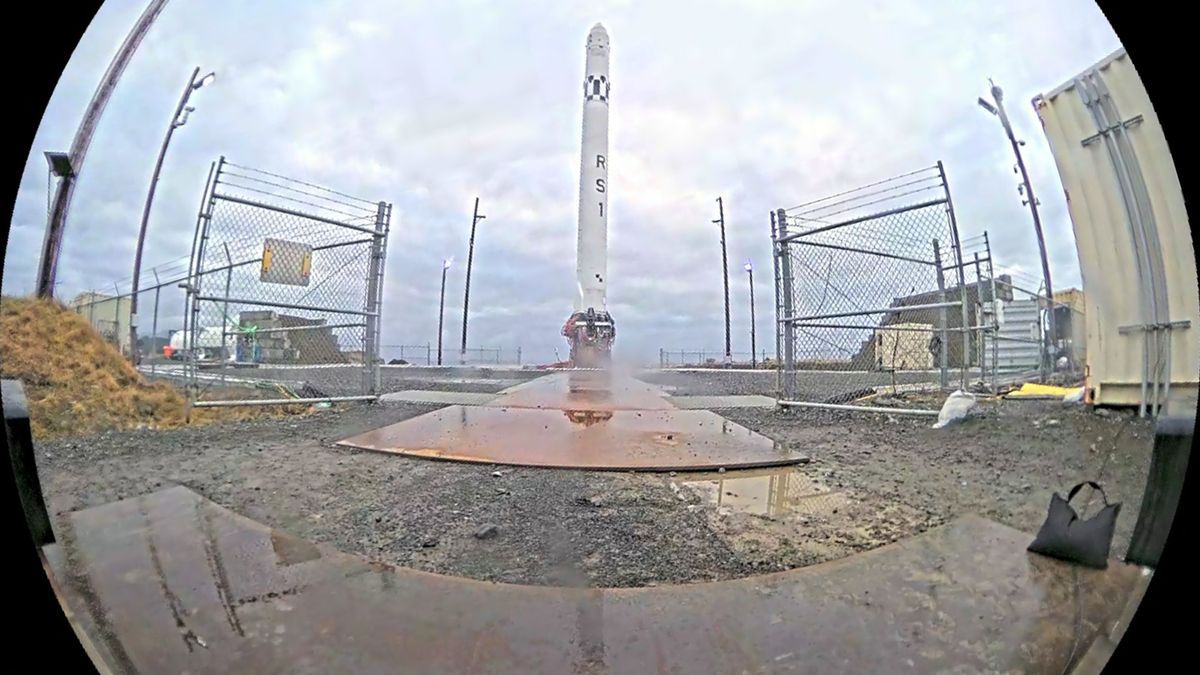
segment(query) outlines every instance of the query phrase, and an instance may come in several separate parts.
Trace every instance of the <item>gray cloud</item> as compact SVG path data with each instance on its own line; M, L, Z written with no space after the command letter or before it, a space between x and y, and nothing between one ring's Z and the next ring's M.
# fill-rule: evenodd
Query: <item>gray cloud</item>
M549 360L565 344L557 332L573 301L580 106L577 93L587 28L602 20L613 37L610 205L610 304L619 325L618 350L626 357L651 362L659 347L716 349L723 343L722 294L715 196L726 202L735 349L749 348L745 259L755 261L759 346L774 347L768 212L944 160L964 238L988 230L999 261L1021 273L1039 275L1031 222L1017 195L1010 151L998 123L974 105L991 75L1002 85L1042 204L1057 287L1080 284L1071 226L1050 152L1028 102L1120 45L1101 12L1088 0L1055 3L865 2L561 3L213 2L169 4L136 56L103 118L76 193L60 270L60 297L128 279L141 204L162 133L187 75L195 64L218 72L217 82L195 95L196 114L174 139L156 198L146 256L148 266L187 256L208 164L218 156L395 205L387 266L384 343L435 342L441 260L454 255L447 291L447 343L457 345L471 204L477 194L488 218L480 224L472 283L471 344L522 347L527 360ZM4 268L5 293L31 291L47 212L44 150L64 148L112 54L145 4L140 0L112 0L104 5L60 81L35 140L17 200ZM178 327L182 300L176 291L164 292L161 326Z

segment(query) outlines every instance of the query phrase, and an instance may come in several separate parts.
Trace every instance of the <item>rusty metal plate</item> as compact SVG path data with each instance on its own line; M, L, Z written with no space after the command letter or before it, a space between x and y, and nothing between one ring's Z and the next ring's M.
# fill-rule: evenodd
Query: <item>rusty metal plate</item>
M535 379L507 390L486 405L493 407L589 411L643 410L668 410L676 408L665 397L664 392L659 388L629 376L609 371L572 371L558 373Z
M638 589L555 588L485 583L376 564L297 540L217 506L183 487L72 513L65 533L44 551L78 626L104 648L99 650L116 672L257 673L763 673L1062 672L1073 652L1078 659L1099 633L1112 629L1142 571L1115 561L1104 571L1078 568L1024 551L1032 536L977 517L966 517L916 537L832 563L734 581Z
M732 469L796 464L809 461L805 455L778 447L773 440L705 410L632 410L598 411L451 406L338 442L342 446L428 458L507 465L602 470L709 470L721 467Z

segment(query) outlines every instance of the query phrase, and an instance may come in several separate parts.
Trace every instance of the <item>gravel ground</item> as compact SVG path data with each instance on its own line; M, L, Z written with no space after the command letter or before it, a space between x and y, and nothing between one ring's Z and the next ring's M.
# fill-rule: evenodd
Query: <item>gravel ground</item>
M724 372L719 369L700 371L649 371L638 375L639 379L659 386L674 387L673 395L766 395L774 397L777 391L775 370L764 370L753 372ZM891 375L884 373L860 373L849 375L845 373L801 372L798 377L797 396L803 400L838 402L861 395L863 390L870 387L893 384ZM899 373L896 377L895 384L906 384L928 382L937 377L922 373Z
M982 403L979 417L943 430L929 430L930 419L811 410L746 409L719 411L730 419L809 453L812 463L789 474L789 485L820 494L769 515L715 506L716 492L735 500L741 471L709 476L555 471L429 461L332 447L335 441L438 408L416 404L346 405L306 417L248 421L167 431L132 431L43 443L38 448L39 469L50 509L57 519L69 511L180 484L238 512L302 537L393 564L479 579L534 584L584 583L596 586L631 586L727 579L833 559L917 533L966 512L975 512L1031 533L1041 524L1052 493L1097 476L1113 501L1123 502L1113 549L1118 556L1127 548L1149 465L1152 438L1149 423L1118 412L1108 416L1050 401L996 401ZM495 536L475 537L487 525L495 526Z

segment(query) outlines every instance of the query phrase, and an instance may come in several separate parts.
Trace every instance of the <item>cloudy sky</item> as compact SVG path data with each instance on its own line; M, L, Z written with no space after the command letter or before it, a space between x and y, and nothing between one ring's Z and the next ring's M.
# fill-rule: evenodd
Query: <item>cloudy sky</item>
M192 67L217 71L216 82L193 95L196 111L172 142L153 210L145 262L166 272L183 269L209 164L219 157L395 205L386 271L384 344L435 343L441 260L454 256L447 292L447 344L458 343L464 267L473 201L479 195L482 213L472 274L470 344L522 348L527 363L566 354L559 330L573 303L584 40L591 25L602 21L612 38L610 154L609 307L619 325L618 355L656 362L659 347L716 350L723 344L723 304L715 198L724 197L730 263L734 350L750 347L745 260L755 261L759 348L773 349L769 211L944 161L963 238L989 231L998 261L1034 285L1040 275L1030 218L1016 190L1012 156L998 121L975 104L993 77L1002 88L1040 198L1056 288L1080 284L1074 242L1057 172L1029 102L1120 46L1101 10L1088 0L986 2L837 0L704 2L483 2L175 0L168 4L135 56L104 114L77 187L59 270L58 296L128 286L134 243L148 179L166 126ZM65 150L100 77L146 1L108 0L86 33L57 87L33 145L15 208L3 275L5 294L32 292L48 204L44 150ZM183 298L164 292L160 328L179 328Z

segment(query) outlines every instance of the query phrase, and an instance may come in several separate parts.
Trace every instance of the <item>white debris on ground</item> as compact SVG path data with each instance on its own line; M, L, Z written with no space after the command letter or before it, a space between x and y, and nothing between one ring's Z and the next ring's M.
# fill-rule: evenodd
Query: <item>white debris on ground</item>
M1085 391L1085 387L1079 387L1078 389L1068 394L1064 395L1062 399L1064 403L1081 403L1084 399Z
M973 394L957 390L948 396L939 413L938 420L931 428L938 429L963 420L976 405L976 400Z

